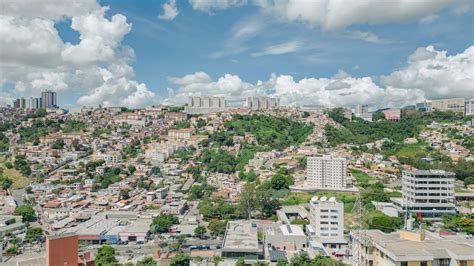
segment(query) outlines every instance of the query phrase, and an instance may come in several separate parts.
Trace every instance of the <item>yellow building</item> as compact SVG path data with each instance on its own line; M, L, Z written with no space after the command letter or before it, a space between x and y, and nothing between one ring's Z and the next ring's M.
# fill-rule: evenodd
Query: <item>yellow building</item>
M352 265L365 266L452 266L474 266L474 238L467 239L465 235L459 235L453 234L445 235L434 233L427 231L401 231L390 233L385 233L379 230L363 230L351 232L353 259Z
M445 99L433 100L431 103L431 110L450 111L459 112L464 113L465 109L465 99L463 98L453 98L449 99Z

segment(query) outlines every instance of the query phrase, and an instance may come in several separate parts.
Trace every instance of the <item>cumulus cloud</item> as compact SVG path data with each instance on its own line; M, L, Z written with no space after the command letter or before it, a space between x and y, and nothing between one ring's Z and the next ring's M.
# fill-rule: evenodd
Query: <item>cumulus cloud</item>
M265 12L273 14L283 20L292 22L297 21L305 23L312 27L318 26L326 30L334 30L347 28L352 25L365 24L377 24L399 22L426 18L430 15L446 8L450 8L457 12L464 12L468 10L472 10L474 6L474 2L469 0L454 1L450 0L419 1L405 0L390 0L386 1L372 0L361 1L327 0L314 1L302 0L288 0L284 1L276 0L260 0L258 1L250 1L258 6ZM241 5L247 3L247 1L232 0L189 0L194 9L205 11L223 9Z
M64 93L83 95L78 99L78 104L85 105L125 105L133 107L137 107L149 104L156 98L155 94L147 89L145 85L133 80L134 72L129 64L134 58L133 48L122 45L123 37L130 32L132 26L122 14L114 14L109 18L106 14L108 7L101 7L95 0L77 1L58 1L48 0L39 2L34 0L26 1L13 1L8 0L2 2L2 13L0 17L0 69L2 76L0 83L0 92L5 95L13 96L38 95L42 90L49 89ZM56 29L54 24L65 19L71 19L71 29L79 33L79 43L72 44L63 40ZM7 88L6 84L14 84L13 90Z
M179 12L176 5L176 0L170 0L169 2L162 5L163 9L163 14L161 14L157 17L164 20L173 20L179 13Z
M367 104L375 108L382 107L400 107L428 99L443 97L472 97L474 89L474 62L474 45L459 54L448 57L445 51L437 51L431 46L417 49L409 58L407 66L381 78L381 84L377 84L372 77L354 77L341 70L332 77L328 78L305 78L297 80L291 75L273 75L266 81L259 81L254 84L243 81L238 75L226 74L214 81L206 72L198 72L181 77L170 78L171 82L179 87L168 97L167 102L183 103L188 95L215 95L224 96L231 100L244 98L253 95L267 95L280 97L283 104L294 105L315 104L330 107L343 106L352 107L358 104Z
M391 86L409 89L417 89L423 91L427 98L463 97L472 98L474 94L474 46L471 46L461 53L455 55L449 56L446 51L438 51L432 46L417 49L408 59L407 66L381 78L382 85Z

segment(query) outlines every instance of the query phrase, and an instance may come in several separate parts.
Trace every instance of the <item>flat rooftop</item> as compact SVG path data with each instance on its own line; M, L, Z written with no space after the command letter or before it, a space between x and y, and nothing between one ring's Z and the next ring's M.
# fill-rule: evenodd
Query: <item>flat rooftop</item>
M227 252L259 252L261 249L258 242L258 231L256 223L254 223L247 221L228 221L227 227L223 245L222 251Z

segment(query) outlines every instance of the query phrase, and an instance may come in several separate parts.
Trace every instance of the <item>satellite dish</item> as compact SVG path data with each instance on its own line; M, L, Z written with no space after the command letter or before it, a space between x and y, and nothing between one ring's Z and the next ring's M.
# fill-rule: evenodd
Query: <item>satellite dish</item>
M324 196L322 197L321 197L320 201L325 201L328 199L326 198L328 197Z
M336 201L336 198L335 197L331 197L330 196L329 201L334 202Z
M311 198L311 202L313 203L316 203L318 200L318 196L314 196Z

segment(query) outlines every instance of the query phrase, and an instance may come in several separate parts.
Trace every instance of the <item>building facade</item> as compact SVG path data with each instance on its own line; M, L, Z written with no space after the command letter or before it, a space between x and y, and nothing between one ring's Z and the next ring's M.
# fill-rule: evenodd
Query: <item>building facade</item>
M417 170L415 171L403 171L402 176L402 197L403 202L399 204L399 208L407 209L411 212L420 213L423 218L432 219L441 219L442 216L448 214L455 214L455 201L454 188L455 174L453 173L441 170Z
M44 108L57 108L57 96L56 92L50 91L45 91L41 93L41 107Z
M346 188L347 184L347 163L346 159L342 158L333 158L330 156L324 156L320 157L308 157L307 159L306 180L306 184L311 187L320 188L327 188L342 189Z
M247 97L246 102L246 106L252 110L263 110L267 109L278 108L280 105L280 98L276 98L265 96L256 96L252 97Z
M188 103L185 109L185 113L190 114L205 114L209 113L222 112L226 110L226 102L224 97L210 96L190 96L188 99Z
M310 224L313 230L308 230L312 233L311 237L322 239L344 239L344 203L337 201L333 196L329 199L323 197L319 198L315 196L311 199L310 204Z
M446 99L432 100L431 105L431 109L433 110L448 111L459 112L464 113L465 109L465 99L463 98L454 98L450 99Z
M465 102L465 108L464 115L468 116L469 115L474 115L474 97L473 99L467 100Z

